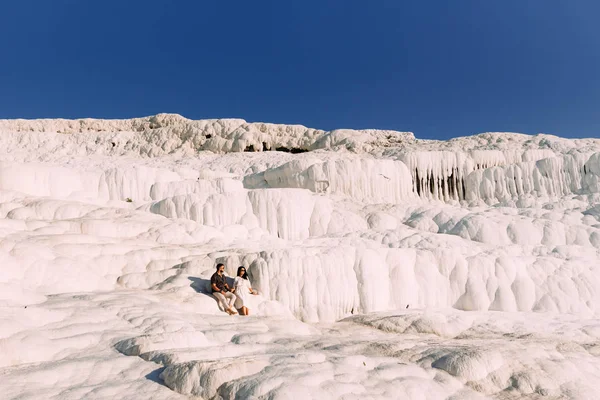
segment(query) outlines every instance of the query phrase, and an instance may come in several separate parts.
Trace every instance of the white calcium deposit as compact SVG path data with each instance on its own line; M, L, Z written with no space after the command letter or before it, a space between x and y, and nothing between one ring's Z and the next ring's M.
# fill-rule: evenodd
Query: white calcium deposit
M0 399L315 399L600 399L600 139L569 140L543 134L489 133L443 141L417 140L412 133L375 130L317 130L299 126L250 123L237 119L191 121L175 114L127 120L0 120ZM209 280L218 262L224 263L229 277L243 264L258 295L252 298L249 317L225 315L210 294Z

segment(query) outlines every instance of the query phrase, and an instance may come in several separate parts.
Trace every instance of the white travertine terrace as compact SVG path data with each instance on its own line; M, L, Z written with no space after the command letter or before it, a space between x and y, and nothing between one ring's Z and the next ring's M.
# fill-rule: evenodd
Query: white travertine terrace
M488 133L446 141L418 140L409 132L340 129L328 132L304 127L247 122L238 119L193 121L171 113L127 120L0 120L0 317L0 393L7 398L32 399L150 398L263 399L363 399L600 398L600 140L510 133ZM208 282L217 262L223 262L230 277L243 264L260 295L253 297L250 317L226 316L208 293Z

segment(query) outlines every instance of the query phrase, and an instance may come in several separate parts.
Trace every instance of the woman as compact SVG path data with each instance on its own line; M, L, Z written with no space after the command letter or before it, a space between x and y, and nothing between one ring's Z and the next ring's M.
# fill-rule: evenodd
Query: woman
M237 298L235 305L240 315L248 316L248 310L249 296L258 294L253 288L252 290L245 267L240 266L237 271L237 275L234 281L234 293L236 294Z

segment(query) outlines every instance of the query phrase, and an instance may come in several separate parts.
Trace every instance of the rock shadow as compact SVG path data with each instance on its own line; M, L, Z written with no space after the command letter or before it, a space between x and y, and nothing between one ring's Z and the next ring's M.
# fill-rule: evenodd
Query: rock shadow
M198 293L201 293L209 296L213 298L211 289L210 288L210 280L208 279L204 279L190 276L188 278L191 282L190 286Z
M165 366L159 368L152 371L146 375L144 377L148 380L156 383L169 389L169 390L173 390L173 389L167 386L160 376L162 373L166 368Z
M145 378L151 381L155 382L164 386L166 386L164 382L160 377L160 374L164 371L166 367L162 367L153 371L146 375L145 374Z

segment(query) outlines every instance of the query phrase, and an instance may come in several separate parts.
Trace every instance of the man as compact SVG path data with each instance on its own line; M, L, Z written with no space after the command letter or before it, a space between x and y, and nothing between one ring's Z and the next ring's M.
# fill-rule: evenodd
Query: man
M220 263L216 266L217 271L213 274L211 278L211 282L212 294L218 301L221 306L228 314L232 315L236 313L233 307L236 297L226 282L224 274L224 264Z

